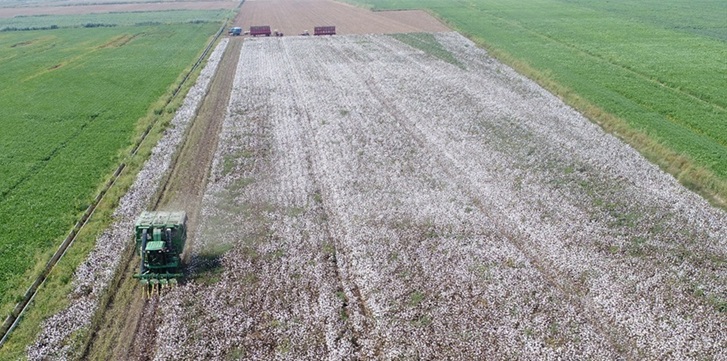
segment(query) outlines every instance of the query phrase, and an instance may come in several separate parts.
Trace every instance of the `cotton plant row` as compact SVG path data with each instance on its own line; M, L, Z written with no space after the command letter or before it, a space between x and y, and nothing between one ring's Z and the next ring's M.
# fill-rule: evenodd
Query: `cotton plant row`
M516 158L499 148L509 145L496 121L528 103L522 96L511 104L492 101L498 112L490 121L493 133L482 134L481 126L462 127L475 114L473 94L445 88L449 77L461 80L460 91L476 81L494 88L478 89L494 98L536 88L480 54L474 55L484 68L464 71L420 54L388 37L369 36L326 39L260 39L245 42L228 116L224 124L203 211L201 239L195 242L197 279L165 296L160 313L165 315L157 333L175 336L158 340L156 360L226 357L253 359L329 359L418 357L427 358L547 359L585 357L610 360L617 357L618 330L599 318L604 312L592 306L594 302L557 278L565 273L554 263L551 248L541 255L530 250L543 248L527 225L514 224L508 212L520 212L511 180L517 177L541 180L545 171L519 174L506 170ZM440 38L465 59L467 41L453 34ZM218 248L230 249L219 256L217 268L210 270L203 255ZM448 104L434 107L426 96L446 94ZM521 88L511 89L507 75ZM432 73L442 76L437 81L425 77ZM546 110L563 108L544 102Z
M507 268L531 268L516 248L506 242L512 255L502 258L500 262L487 260L491 253L476 255L464 251L457 240L498 230L478 225L492 223L487 214L479 210L466 190L458 183L447 165L430 150L425 139L412 128L397 107L399 98L416 98L417 92L400 91L396 100L382 99L382 89L398 79L415 79L399 72L395 65L411 67L411 59L394 59L403 50L399 44L388 46L386 38L377 38L378 50L355 51L344 48L324 49L319 53L308 51L309 56L318 56L307 62L297 51L293 74L303 74L300 83L307 87L307 107L318 112L310 115L311 119L325 119L321 122L309 121L320 152L319 178L330 191L332 212L339 217L331 224L341 242L340 250L349 256L361 289L371 296L366 301L378 323L371 332L370 349L362 348L362 355L374 356L383 351L390 356L422 356L426 358L452 356L441 351L453 348L461 352L484 357L515 355L522 347L517 341L499 349L498 344L513 341L496 332L483 343L498 351L492 353L456 338L458 324L462 334L479 331L479 325L489 320L506 318L502 306L479 313L471 307L473 299L465 298L457 303L449 303L440 285L451 285L453 290L467 289L472 272L473 257L488 266ZM523 317L522 321L530 331L534 344L571 337L559 329L547 334L544 329L552 327L552 321ZM533 269L531 280L497 283L511 291L522 284L524 294L515 296L527 306L528 292L538 289L546 281ZM565 307L550 314L565 323L584 324L584 316L578 311ZM349 61L348 72L335 63L329 68L302 64L325 64L331 53L340 54ZM402 306L428 305L425 301L432 302L432 308L421 314ZM557 290L542 287L543 298L560 299ZM388 73L372 74L363 70L379 66L390 69ZM577 334L594 333L593 329L587 325L573 328ZM474 237L481 249L487 251L488 238ZM595 356L606 346L600 344L583 353ZM508 330L506 324L496 329L515 336L519 333L515 328ZM386 260L396 259L396 269L386 272ZM546 357L551 349L533 351L532 356ZM491 296L484 303L497 304L503 297ZM352 44L366 44L366 39L354 39ZM347 84L362 84L359 89L347 88ZM423 87L427 92L436 93L436 88ZM463 309L466 317L452 310ZM383 248L392 247L388 253L380 252ZM349 114L333 121L337 114ZM403 270L403 275L396 275L397 268ZM415 327L431 325L422 331ZM416 318L406 317L411 310ZM333 84L345 84L340 90ZM411 340L412 333L422 335ZM433 244L425 248L430 237ZM340 111L337 107L353 107ZM402 318L411 323L402 325ZM462 344L472 345L471 351ZM329 79L326 83L316 79Z
M121 200L113 215L114 221L110 227L99 236L93 249L86 260L76 269L73 280L74 289L70 297L70 303L67 308L46 320L36 342L28 348L28 358L32 360L43 360L48 359L61 360L69 358L72 352L69 341L72 334L89 325L93 314L97 311L99 299L108 286L118 265L123 250L126 245L123 241L132 239L134 223L139 214L145 210L154 195L165 172L170 166L173 154L182 142L185 130L196 114L196 110L206 92L227 44L227 39L223 39L211 54L206 65L198 77L162 138L153 150L129 191Z

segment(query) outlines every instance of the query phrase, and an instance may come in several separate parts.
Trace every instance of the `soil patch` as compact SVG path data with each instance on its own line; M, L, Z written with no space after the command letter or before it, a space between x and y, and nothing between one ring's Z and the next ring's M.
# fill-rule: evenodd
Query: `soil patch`
M445 25L427 13L419 10L405 11L374 12L351 5L328 0L251 0L245 2L241 9L241 20L235 24L248 30L251 25L268 25L287 35L296 35L308 30L312 35L314 26L336 25L336 34L378 34L420 32L437 32L450 31Z

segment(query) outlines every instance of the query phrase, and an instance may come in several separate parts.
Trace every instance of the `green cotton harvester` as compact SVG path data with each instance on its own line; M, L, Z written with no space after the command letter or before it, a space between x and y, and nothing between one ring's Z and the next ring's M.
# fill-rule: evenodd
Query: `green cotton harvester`
M177 285L177 280L182 277L182 260L181 256L186 242L186 212L145 211L138 218L135 225L136 248L141 258L139 273L133 276L139 279L144 287L143 292L148 296L161 292L164 287Z

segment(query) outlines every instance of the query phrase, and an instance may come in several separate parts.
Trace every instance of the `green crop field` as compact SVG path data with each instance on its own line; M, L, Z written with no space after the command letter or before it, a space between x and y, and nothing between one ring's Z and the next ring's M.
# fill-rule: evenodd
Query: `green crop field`
M219 29L227 12L159 12L152 14L110 14L97 17L93 23L114 22L115 27L72 27L47 30L0 31L0 192L0 317L4 320L37 273L92 200L102 183L116 167L133 142L138 123L180 78L183 71L191 67L212 35ZM36 23L26 22L30 26L46 24L71 24L70 17L35 17ZM133 19L162 19L167 24L141 25L127 20ZM18 19L0 19L0 29Z
M126 12L49 16L42 15L32 16L17 16L12 18L0 19L0 32L6 31L55 29L59 28L102 27L128 26L195 23L210 22L218 23L220 19L232 16L233 10L170 10L166 11Z
M86 5L122 4L135 3L133 4L148 3L157 3L161 1L157 0L65 0L61 1L51 0L2 0L0 3L0 8L19 7L50 6L63 6ZM184 2L189 0L165 0L165 2Z
M727 175L727 2L716 0L648 0L644 1L556 0L355 0L376 10L421 8L427 9L501 58L554 91L587 115L603 124L604 113L624 124L627 130L616 131L649 157L679 177L698 168L709 175L698 184L682 179L686 184L705 191L715 181L723 186L711 190L724 200ZM668 164L674 155L686 160L679 164Z

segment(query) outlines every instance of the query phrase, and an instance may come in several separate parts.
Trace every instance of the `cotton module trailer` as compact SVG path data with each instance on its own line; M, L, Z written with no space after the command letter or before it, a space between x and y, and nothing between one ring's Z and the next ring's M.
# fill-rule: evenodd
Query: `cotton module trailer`
M317 26L315 27L314 28L314 35L334 35L336 34L336 30L335 26Z
M261 35L270 36L272 32L270 26L266 25L262 26L252 26L251 25L249 34L252 36L256 36Z
M139 273L133 276L139 279L144 288L145 294L151 295L165 287L176 285L178 280L183 277L181 256L186 242L186 212L144 211L138 218L135 225L136 250L140 256L140 264Z

